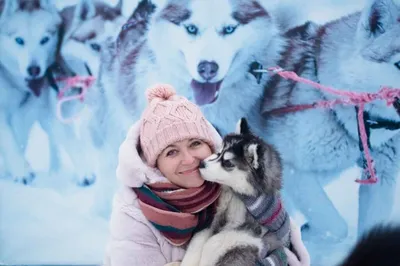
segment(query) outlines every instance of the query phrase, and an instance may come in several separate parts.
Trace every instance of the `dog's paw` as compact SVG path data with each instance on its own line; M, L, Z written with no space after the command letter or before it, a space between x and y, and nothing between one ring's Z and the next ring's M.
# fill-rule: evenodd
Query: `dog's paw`
M91 175L86 175L83 177L79 179L78 178L77 185L82 187L86 187L90 186L95 183L96 179L96 175L94 174L89 174Z
M31 172L26 175L21 177L15 177L14 180L15 183L20 183L24 185L30 185L32 183L36 176L33 172Z

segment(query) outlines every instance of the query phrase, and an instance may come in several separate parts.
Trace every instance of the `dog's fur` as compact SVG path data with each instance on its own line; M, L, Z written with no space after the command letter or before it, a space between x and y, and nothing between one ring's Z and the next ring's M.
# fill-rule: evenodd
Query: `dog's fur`
M101 58L101 53L107 41L111 40L115 40L123 25L127 19L122 13L122 0L119 0L117 4L113 7L101 1L95 0L81 0L77 5L66 7L61 11L61 15L65 24L65 36L63 40L61 52L67 62L75 72L87 75L89 70L96 78L100 70ZM87 65L88 69L84 69L82 62Z
M257 135L264 137L278 149L284 162L284 196L292 201L306 217L310 226L304 237L317 234L326 238L327 234L340 238L347 236L347 225L323 189L323 185L338 177L341 171L354 165L361 155L357 130L356 112L354 106L337 106L332 109L314 109L275 116L272 111L276 108L292 105L311 103L335 97L302 84L284 80L276 76L265 87L264 97L257 102L248 117ZM356 91L377 92L381 85L400 87L400 22L400 4L390 0L375 0L368 3L364 10L329 23L312 32L307 36L290 32L292 39L278 64L283 68L304 77L338 89ZM392 210L398 170L400 136L398 130L372 129L370 140L372 153L379 182L374 185L361 185L359 192L359 219L358 228L360 235L378 222L388 219ZM369 113L371 119L384 119L400 123L399 111L392 106L388 106L382 101L377 101L365 106L365 110Z
M262 87L249 71L251 63L257 59L262 65L275 65L284 45L274 14L270 13L257 1L232 0L217 2L209 0L200 0L186 1L168 0L166 1L154 1L156 9L146 0L148 8L143 19L134 26L120 32L120 36L115 44L111 44L104 55L99 85L102 89L98 97L93 97L91 101L102 104L94 116L93 128L99 130L93 139L100 141L108 146L104 154L112 158L117 158L118 147L123 139L129 126L138 119L146 105L145 90L157 83L169 83L181 94L198 103L206 117L223 134L232 131L232 125L248 111L255 99L262 95ZM131 42L125 37L130 32L140 37ZM191 25L198 27L198 35L188 32L195 29ZM213 78L206 80L203 76L217 74ZM218 73L213 73L215 66L212 61L218 65ZM260 82L265 82L268 78L265 74ZM210 95L209 91L218 88L218 96L215 90ZM115 169L116 161L111 164L111 169ZM200 65L204 60L209 63Z
M377 265L394 266L400 265L400 259L399 255L400 245L400 225L393 226L391 225L376 225L359 239L354 247L349 254L340 265L343 266L373 266Z
M52 1L48 0L9 0L2 3L3 8L0 19L0 107L0 151L5 161L6 173L11 176L17 181L28 183L34 178L33 170L25 158L24 153L31 126L30 121L35 120L40 116L40 109L49 91L48 86L47 70L55 61L60 35L61 19Z
M129 124L138 118L141 112L146 106L143 96L146 89L158 82L168 83L175 87L178 93L187 97L200 105L208 120L226 133L229 129L248 109L250 102L262 93L256 80L248 71L251 63L256 58L261 58L261 64L270 65L278 58L281 41L278 29L272 16L256 1L249 2L236 0L222 2L212 9L208 8L215 2L209 1L177 1L171 0L162 5L158 5L156 11L152 14L150 23L145 40L130 50L122 60L114 61L113 71L119 70L119 74L112 84L106 83L105 87L121 107L124 111L119 116L129 116ZM226 109L232 101L232 97L239 99L241 104L231 109ZM196 27L200 28L197 34L189 33L188 29L196 31ZM218 66L218 71L213 74L213 70L208 68ZM204 71L209 71L208 75L215 75L204 78L200 74L207 75ZM247 42L253 38L258 42Z
M212 182L216 182L222 185L222 193L218 201L217 211L210 227L196 234L191 241L189 245L181 266L210 265L254 265L260 256L266 256L262 253L265 245L269 245L269 252L284 244L272 233L268 233L266 229L261 226L247 210L239 195L251 196L259 192L270 194L279 193L281 186L281 165L279 155L275 149L251 133L245 119L241 119L236 134L229 134L224 138L221 150L207 158L200 164L200 172L204 179Z
M69 70L68 75L61 75L62 79L74 75L90 76L98 77L102 46L107 39L115 39L116 35L126 18L122 14L122 1L119 1L115 7L113 7L102 2L87 0L81 0L75 5L66 7L60 12L63 23L63 34L62 43L60 46L60 57L61 66ZM56 116L56 107L57 97L56 92L51 91L46 103L45 110L41 115L39 121L42 127L48 135L51 151L51 163L50 170L57 173L60 169L60 164L59 160L60 148L64 149L71 160L74 167L74 182L82 186L92 185L96 178L96 150L91 146L92 142L85 135L86 132L84 118L80 117L80 122L82 126L77 129L75 124L65 124L58 120ZM85 105L78 101L64 104L62 108L62 115L67 117L75 115L85 110ZM66 96L76 93L81 89L77 88L71 91L66 93ZM57 84L61 90L63 82ZM95 90L94 85L90 90ZM65 174L72 175L69 171Z
M101 168L98 173L96 198L94 208L96 212L103 216L108 217L111 211L111 205L109 204L116 188L116 184L115 179L111 178L115 173L115 169L117 165L118 151L118 147L126 135L126 131L136 119L138 113L129 113L132 109L126 109L124 103L129 106L132 97L136 98L136 89L132 89L121 87L120 80L120 76L129 75L130 71L126 66L129 62L133 63L137 56L138 48L142 46L146 39L148 28L149 18L156 8L151 1L145 0L141 0L125 25L121 29L116 41L106 41L105 48L101 54L101 65L99 75L96 84L96 89L89 91L86 101L92 111L92 116L88 122L86 127L89 131L86 138L91 140L98 150L98 153L102 160Z

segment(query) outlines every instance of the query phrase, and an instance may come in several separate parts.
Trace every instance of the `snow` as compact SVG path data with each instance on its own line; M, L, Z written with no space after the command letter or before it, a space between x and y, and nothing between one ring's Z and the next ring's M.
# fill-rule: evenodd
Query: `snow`
M104 256L104 251L108 235L108 221L104 218L94 215L91 209L94 199L94 192L96 185L88 187L77 187L68 178L47 174L49 156L47 152L47 138L39 126L35 125L32 131L28 146L27 155L34 169L39 173L37 180L33 186L25 186L0 178L0 263L11 264L100 264ZM349 224L349 237L343 242L331 244L311 242L306 243L312 257L312 265L320 265L327 266L336 264L345 256L356 240L358 199L357 194L358 186L354 181L360 173L359 169L354 167L344 172L339 179L326 187L327 192L340 212ZM294 1L297 6L301 5L308 15L306 19L311 19L319 23L336 18L351 11L357 10L363 5L365 1L335 1L321 0L317 2L313 1ZM392 220L400 221L400 193L397 193ZM125 6L124 12L127 16L137 1L129 1L129 6ZM61 1L57 2L59 7L75 3L76 1ZM296 219L300 224L303 218L299 214ZM68 159L64 155L63 162L68 165ZM400 184L396 190L400 192Z

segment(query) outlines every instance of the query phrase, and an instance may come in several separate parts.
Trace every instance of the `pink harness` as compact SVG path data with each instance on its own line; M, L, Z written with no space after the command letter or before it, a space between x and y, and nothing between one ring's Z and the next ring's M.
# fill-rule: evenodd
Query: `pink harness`
M368 138L364 121L364 108L365 104L378 100L385 100L388 106L393 105L400 96L400 89L396 88L391 88L383 86L377 93L354 92L335 89L298 76L296 73L290 71L286 71L279 67L272 67L267 69L255 69L254 72L259 73L268 73L277 74L283 78L292 80L310 85L315 88L329 93L341 96L343 98L332 100L315 102L310 104L306 104L296 105L274 109L269 113L274 114L279 114L300 111L315 108L332 108L336 105L340 104L357 106L357 113L358 127L362 145L362 149L364 153L366 164L364 171L368 174L368 178L362 180L357 178L356 182L363 184L373 184L378 181L375 168L374 163L369 151Z
M59 120L64 123L70 123L74 121L78 118L79 114L76 115L69 118L64 118L62 115L62 105L66 102L77 100L83 102L89 88L92 86L96 79L95 77L88 75L90 76L77 76L65 78L58 78L56 81L65 82L65 86L62 88L58 94L58 99L56 111L56 115ZM75 87L80 87L82 91L78 95L65 96L65 93Z

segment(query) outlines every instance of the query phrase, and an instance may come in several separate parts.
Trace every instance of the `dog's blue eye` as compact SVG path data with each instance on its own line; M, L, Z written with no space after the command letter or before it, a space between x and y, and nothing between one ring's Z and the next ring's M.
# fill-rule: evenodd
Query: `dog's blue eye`
M192 25L188 25L187 27L186 25L186 29L189 34L193 35L197 35L198 31L198 28L196 26Z
M394 64L400 71L400 61L399 61Z
M99 44L95 43L91 43L90 46L94 51L99 52L101 50L101 46Z
M25 44L24 40L20 37L16 37L15 39L16 43L22 46Z
M229 25L229 26L224 27L222 31L223 34L226 35L232 34L236 29L236 26Z
M43 45L45 44L50 40L49 37L45 37L41 39L40 44Z

